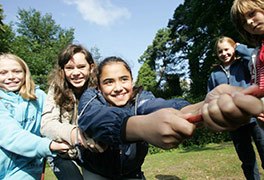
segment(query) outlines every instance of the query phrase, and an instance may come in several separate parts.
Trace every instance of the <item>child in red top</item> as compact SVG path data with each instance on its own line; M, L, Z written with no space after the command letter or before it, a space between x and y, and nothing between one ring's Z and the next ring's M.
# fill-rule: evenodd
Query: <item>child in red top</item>
M264 4L262 0L235 0L231 9L231 18L236 26L239 32L248 43L256 47L257 47L252 57L252 64L250 68L251 70L253 83L255 83L259 85L262 90L264 87Z
M250 44L256 47L256 48L252 55L252 63L250 67L252 78L253 83L259 84L260 89L264 90L264 5L263 0L234 0L231 10L231 18L235 25L237 29L244 39ZM264 122L264 113L261 113L258 119Z

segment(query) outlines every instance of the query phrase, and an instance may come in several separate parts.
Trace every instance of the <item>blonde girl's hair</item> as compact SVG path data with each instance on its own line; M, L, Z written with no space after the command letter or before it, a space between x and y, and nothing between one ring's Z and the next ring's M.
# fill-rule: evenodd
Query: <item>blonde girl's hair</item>
M236 43L232 38L225 36L221 36L218 38L217 39L215 43L215 51L218 57L219 54L218 51L218 44L220 43L227 42L234 48L236 48Z
M250 44L255 46L259 46L263 37L263 35L254 35L247 32L243 27L246 22L245 15L248 11L256 10L263 11L264 13L264 4L263 0L234 0L233 4L230 11L231 19L238 31L245 40Z
M220 61L219 57L218 46L219 43L228 42L232 47L236 48L236 43L232 38L225 36L221 36L217 38L216 38L214 46L214 49L217 57L217 61L214 61L216 62L212 64L211 69L211 70L220 66L220 65L224 62ZM236 58L236 57L237 56L233 57Z
M17 56L13 54L9 53L4 53L0 55L0 60L5 60L5 61L9 60L13 60L19 63L19 64L22 68L24 72L25 80L24 84L21 87L19 91L19 94L25 99L32 100L36 100L37 98L35 94L35 84L33 80L29 69L28 66L24 60ZM8 63L7 61L6 63Z

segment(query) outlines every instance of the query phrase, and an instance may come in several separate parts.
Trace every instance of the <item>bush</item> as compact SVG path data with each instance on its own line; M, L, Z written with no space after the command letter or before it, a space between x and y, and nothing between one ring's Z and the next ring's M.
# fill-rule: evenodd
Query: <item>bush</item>
M149 150L148 153L151 154L155 154L164 152L168 152L173 151L173 149L165 150L154 146L150 144L149 146Z
M179 145L179 148L188 149L199 147L204 147L208 144L213 143L221 143L231 141L230 137L228 132L213 132L206 128L202 127L196 130L194 134L191 138L186 140ZM168 150L164 150L160 148L156 147L152 145L149 145L149 154L154 154L161 153L167 151L171 151L174 149Z
M198 128L193 135L193 137L183 142L182 145L183 148L194 147L203 147L208 144L211 143L217 143L226 142L231 140L228 132L213 132L207 128L201 127L202 128Z

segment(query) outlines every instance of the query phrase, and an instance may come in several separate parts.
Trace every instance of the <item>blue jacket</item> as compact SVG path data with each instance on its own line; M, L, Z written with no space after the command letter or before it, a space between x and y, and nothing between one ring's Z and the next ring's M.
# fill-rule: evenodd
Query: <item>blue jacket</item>
M41 89L36 89L36 95L38 99L35 101L29 101L22 98L19 94L12 92L7 92L0 89L0 115L1 113L0 123L0 179L40 179L42 168L42 157L52 154L49 147L51 140L44 138L39 137L40 135L40 125L41 115L43 107L43 102L46 96L46 94Z
M88 170L106 177L114 179L125 177L133 178L133 175L141 173L141 168L148 150L148 144L142 141L133 143L125 141L125 131L126 121L130 116L147 114L162 108L171 107L176 109L180 109L189 104L186 100L180 99L165 100L161 98L155 98L151 92L143 91L137 94L135 99L125 107L121 108L117 107L110 107L100 92L94 89L89 89L85 91L80 100L79 109L80 116L78 122L80 129L96 141L109 145L108 149L103 153L92 153L89 151L84 151L83 158L84 162L82 165Z
M221 65L217 66L214 70L210 75L208 81L207 88L208 92L210 91L217 86L221 84L229 84L235 86L243 87L247 87L249 86L251 81L251 77L249 69L249 63L251 59L251 55L254 49L252 48L247 48L247 46L241 44L239 45L238 45L236 49L236 54L241 58L235 61L230 65L229 72L225 70L225 68Z
M248 61L244 61L238 60L236 61L230 65L230 72L228 73L224 68L222 65L217 66L214 70L209 76L207 88L208 92L215 88L217 86L221 84L229 84L234 86L247 87L250 85L251 76L247 65L248 65Z

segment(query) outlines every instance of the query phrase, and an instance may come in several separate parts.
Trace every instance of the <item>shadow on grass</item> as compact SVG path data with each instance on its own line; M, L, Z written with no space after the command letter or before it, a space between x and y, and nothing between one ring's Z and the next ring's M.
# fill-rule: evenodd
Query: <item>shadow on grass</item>
M159 174L154 177L158 180L182 180L180 178L174 175L163 175Z
M191 151L199 151L214 150L220 150L228 146L232 146L233 145L232 142L223 142L225 143L215 144L213 146L199 147L194 147L182 149L184 150L179 153L187 153Z

